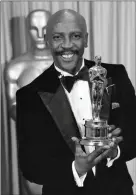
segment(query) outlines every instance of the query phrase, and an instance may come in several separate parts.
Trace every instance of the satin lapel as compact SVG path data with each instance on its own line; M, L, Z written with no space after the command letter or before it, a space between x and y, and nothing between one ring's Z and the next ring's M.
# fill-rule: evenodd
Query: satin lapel
M71 139L72 136L80 137L78 128L73 115L63 88L61 84L55 94L53 94L46 92L38 92L44 104L52 116L58 128L64 139L74 154L75 154L75 145L73 141Z
M102 103L101 113L100 114L100 118L108 121L109 119L111 104L111 100L112 88L114 85L112 83L112 79L111 77L107 79L107 86L104 91Z

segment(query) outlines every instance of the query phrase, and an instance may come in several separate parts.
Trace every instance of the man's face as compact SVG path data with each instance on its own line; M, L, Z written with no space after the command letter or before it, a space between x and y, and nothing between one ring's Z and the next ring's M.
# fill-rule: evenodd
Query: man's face
M81 24L79 24L78 20L66 18L63 19L54 25L51 26L53 26L50 33L48 41L54 59L55 65L63 70L64 70L71 73L75 73L80 67L82 63L82 57L84 52L84 48L87 47L87 34L88 33L84 32L83 27Z
M30 24L29 31L32 39L37 49L42 49L46 48L45 35L46 37L46 28L47 22L49 17L47 16L45 12L39 11L38 12L34 12L31 16L30 20Z

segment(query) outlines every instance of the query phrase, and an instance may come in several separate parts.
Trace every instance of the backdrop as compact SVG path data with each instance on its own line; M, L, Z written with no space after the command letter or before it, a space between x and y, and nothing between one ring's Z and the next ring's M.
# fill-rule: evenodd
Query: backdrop
M6 90L4 80L4 69L8 64L11 59L16 57L29 50L31 46L26 31L25 19L29 12L36 9L45 9L53 13L64 8L69 8L77 11L84 16L87 22L89 37L89 45L85 52L85 58L93 60L95 55L102 55L102 61L108 63L122 63L126 68L133 85L136 89L136 1L120 2L71 2L37 2L28 1L23 2L11 1L7 2L1 2L1 62L0 66L1 70L1 79L2 83L1 92L1 99L2 103L1 107L2 129L1 135L2 139L2 170L2 195L24 195L24 192L20 191L21 187L19 178L18 170L17 149L15 124L13 120L10 118L8 110L8 102L6 96ZM135 184L134 187L134 192L136 195L136 161L135 159L127 163L133 180ZM31 184L34 189L38 191L41 187Z

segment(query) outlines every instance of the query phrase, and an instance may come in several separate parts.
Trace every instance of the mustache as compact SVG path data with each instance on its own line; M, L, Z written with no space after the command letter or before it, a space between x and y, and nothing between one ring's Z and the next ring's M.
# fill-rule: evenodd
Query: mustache
M56 51L55 52L54 51L55 55L60 56L58 55L62 55L66 53L70 53L77 54L78 56L79 52L78 50L60 50L62 51Z

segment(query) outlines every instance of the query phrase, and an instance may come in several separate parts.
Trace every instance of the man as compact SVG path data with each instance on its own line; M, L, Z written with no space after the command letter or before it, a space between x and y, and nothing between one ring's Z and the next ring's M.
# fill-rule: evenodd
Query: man
M77 194L86 195L132 195L132 181L128 172L125 162L135 157L136 153L133 149L136 139L135 122L135 115L136 105L134 89L128 77L124 67L121 65L102 64L107 70L107 78L112 77L112 82L116 87L116 92L111 99L121 105L113 111L111 106L108 122L110 126L109 136L112 140L110 145L99 147L92 151L90 147L84 146L80 144L80 139L83 135L84 131L84 122L92 117L88 80L77 79L71 89L66 87L65 76L69 76L73 77L82 71L93 66L94 62L83 59L84 48L87 48L87 31L85 19L74 10L65 10L61 10L52 15L47 25L47 33L48 41L54 60L54 64L40 76L27 86L17 92L17 127L19 138L19 164L24 176L31 181L43 185L43 195L73 195Z
M29 51L14 59L10 62L6 68L5 73L5 78L7 85L7 96L9 101L9 105L10 115L15 121L16 119L16 91L22 87L30 83L31 82L51 65L53 61L52 56L46 42L46 28L47 22L50 16L52 15L48 11L41 9L31 11L27 17L27 28L32 44L31 51Z

